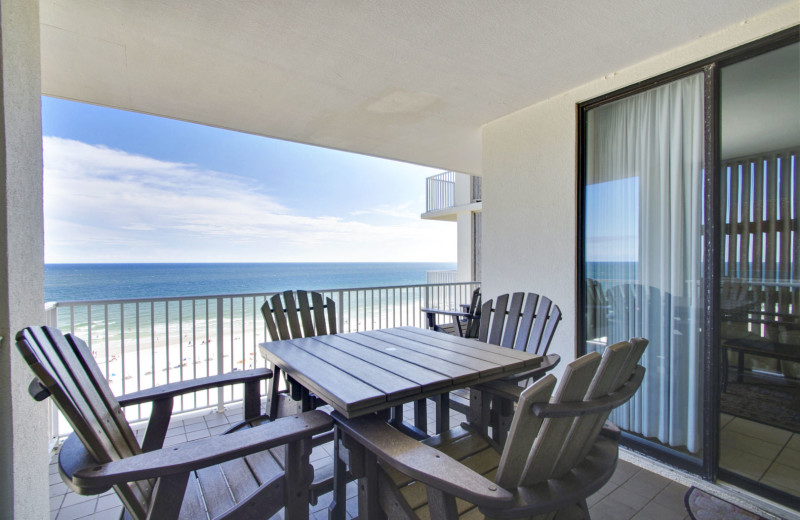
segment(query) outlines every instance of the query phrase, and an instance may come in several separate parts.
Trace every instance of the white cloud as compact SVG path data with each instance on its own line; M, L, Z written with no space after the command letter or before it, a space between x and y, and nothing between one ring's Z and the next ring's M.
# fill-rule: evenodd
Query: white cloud
M341 215L318 217L301 216L278 201L250 179L210 170L192 164L163 161L122 151L61 138L44 137L45 183L45 233L47 262L157 261L161 262L266 261L455 261L456 226L420 220L412 204L400 202L396 205L354 210L343 201ZM356 215L381 215L384 225L352 219Z

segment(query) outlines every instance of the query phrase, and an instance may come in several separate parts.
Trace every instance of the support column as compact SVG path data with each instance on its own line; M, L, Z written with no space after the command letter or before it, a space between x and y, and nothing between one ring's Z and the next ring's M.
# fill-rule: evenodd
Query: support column
M33 376L14 346L14 334L24 326L44 324L43 223L41 109L41 88L38 2L26 0L2 0L0 10L0 259L0 334L3 338L0 348L0 477L0 518L49 519L47 408L46 403L35 403L27 393L27 385Z

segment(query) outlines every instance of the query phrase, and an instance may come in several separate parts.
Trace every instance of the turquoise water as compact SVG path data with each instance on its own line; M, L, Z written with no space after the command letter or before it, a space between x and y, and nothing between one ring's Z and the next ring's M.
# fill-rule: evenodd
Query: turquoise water
M325 289L409 285L426 283L426 270L456 270L456 263L254 263L184 264L49 264L45 266L45 301L80 301L93 300L218 295L277 292L289 289Z

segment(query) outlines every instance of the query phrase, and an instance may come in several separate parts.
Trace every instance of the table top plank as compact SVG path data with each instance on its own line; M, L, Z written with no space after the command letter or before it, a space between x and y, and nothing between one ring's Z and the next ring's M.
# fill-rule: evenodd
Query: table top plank
M456 348L470 347L476 349L475 339L466 338L451 334L444 334L428 329L404 326L385 330L390 333L407 335L412 334L425 337L427 341L432 341L444 344L449 343L457 346ZM526 365L538 366L541 362L541 357L531 357L531 354L524 351L490 344L481 341L478 350L484 353L492 352L497 355L507 358L523 361Z
M477 372L473 369L440 357L438 352L422 352L414 348L403 345L396 341L386 341L379 337L372 336L364 332L342 335L347 339L380 352L386 352L411 362L416 366L423 366L449 378L452 384L466 383L477 378Z
M522 351L478 341L473 339L459 337L454 335L446 335L425 329L420 329L409 327L402 327L380 331L385 333L403 337L417 341L423 341L427 344L462 353L493 363L512 366L516 369L518 363L524 366L533 368L541 363L540 358L533 358L528 354Z
M453 348L445 348L423 338L408 337L380 330L363 333L388 343L403 347L438 358L453 364L463 366L478 375L482 375L503 372L503 367L502 363L490 361L471 356Z
M326 402L338 409L347 411L378 404L386 401L385 393L359 380L353 378L347 373L292 344L292 340L266 343L269 354L268 358L302 385L316 394Z
M405 349L382 350L359 343L352 337L340 335L330 335L326 336L317 336L318 340L338 350L350 354L380 367L391 367L394 372L402 373L402 377L428 389L432 389L450 385L452 381L449 375L438 372L428 365L414 363L404 356Z
M389 366L385 368L369 362L361 357L331 347L330 342L336 340L335 336L315 336L317 337L300 338L290 341L295 346L349 374L352 378L362 381L386 394L386 400L393 400L422 392L422 386L414 381L393 372Z

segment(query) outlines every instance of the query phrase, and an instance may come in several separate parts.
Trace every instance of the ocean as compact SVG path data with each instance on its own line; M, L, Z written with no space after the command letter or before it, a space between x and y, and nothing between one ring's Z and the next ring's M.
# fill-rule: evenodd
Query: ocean
M421 284L426 282L426 271L456 269L456 263L424 263L198 263L164 264L49 264L45 266L45 301L83 301L117 299L178 297L278 292L289 289L319 290L324 289L390 286Z

